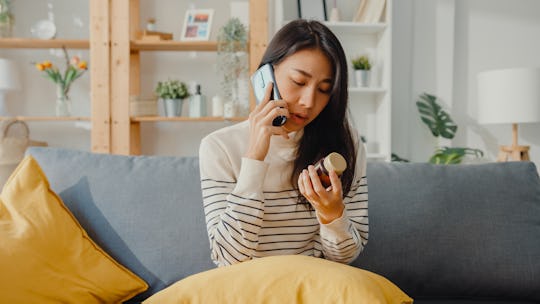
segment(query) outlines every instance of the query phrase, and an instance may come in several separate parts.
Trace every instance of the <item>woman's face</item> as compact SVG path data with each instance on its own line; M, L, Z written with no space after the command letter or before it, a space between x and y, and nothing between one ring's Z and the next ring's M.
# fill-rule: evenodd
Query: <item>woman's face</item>
M333 75L332 66L328 58L319 49L304 49L293 54L274 66L274 70L276 81L281 97L287 104L290 115L284 126L287 131L291 132L300 130L316 118L328 103L330 98L333 81Z

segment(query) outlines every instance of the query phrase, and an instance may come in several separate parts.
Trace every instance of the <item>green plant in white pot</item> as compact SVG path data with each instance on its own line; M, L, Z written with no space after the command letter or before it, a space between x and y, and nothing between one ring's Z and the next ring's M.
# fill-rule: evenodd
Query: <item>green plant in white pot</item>
M352 65L355 72L356 83L358 87L366 87L368 86L371 67L371 62L368 56L364 55L360 56L352 59Z
M249 113L249 73L248 69L249 65L248 47L247 43L248 37L248 31L244 24L237 18L230 18L224 26L219 29L217 40L218 47L217 58L217 70L220 81L220 96L224 98L224 117L241 116L247 116Z
M185 83L178 80L166 80L168 81L158 82L158 83L155 89L155 92L162 101L165 111L165 115L168 117L181 116L181 111L184 99L190 96L187 86Z

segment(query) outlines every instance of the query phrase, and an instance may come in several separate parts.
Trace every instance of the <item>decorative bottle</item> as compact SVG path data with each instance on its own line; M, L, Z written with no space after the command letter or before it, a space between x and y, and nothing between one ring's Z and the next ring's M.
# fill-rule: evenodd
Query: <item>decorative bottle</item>
M206 100L205 96L201 94L201 87L198 83L196 86L196 93L192 96L190 97L189 110L189 117L202 117L207 115L206 112Z

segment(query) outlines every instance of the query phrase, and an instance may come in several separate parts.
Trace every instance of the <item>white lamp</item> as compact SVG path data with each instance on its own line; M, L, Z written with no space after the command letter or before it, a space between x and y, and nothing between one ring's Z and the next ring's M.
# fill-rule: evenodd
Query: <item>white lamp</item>
M19 90L20 86L18 71L13 61L6 59L0 58L0 116L9 116L9 113L7 109L5 99L5 95L7 91L14 90Z
M501 146L499 152L498 161L506 161L510 158L513 160L529 160L529 146L519 146L517 142L518 136L518 123L529 123L540 122L540 68L516 68L514 69L509 69L486 71L478 74L478 122L482 124L512 124L513 130L513 138L511 146Z

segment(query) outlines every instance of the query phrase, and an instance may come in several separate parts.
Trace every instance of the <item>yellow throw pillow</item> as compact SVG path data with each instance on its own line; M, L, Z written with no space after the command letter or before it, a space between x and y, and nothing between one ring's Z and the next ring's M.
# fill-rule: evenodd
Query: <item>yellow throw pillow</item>
M60 199L50 188L46 177L37 163L31 156L27 156L19 165L8 180L0 196L0 297L4 303L117 303L127 300L148 288L145 282L113 259L92 241Z
M338 303L371 304L384 303L411 304L413 300L386 278L371 272L347 265L318 258L299 255L287 255L261 258L230 266L214 269L190 276L153 295L143 303L148 304L157 303L161 304L176 303L218 303L222 304L257 303Z

